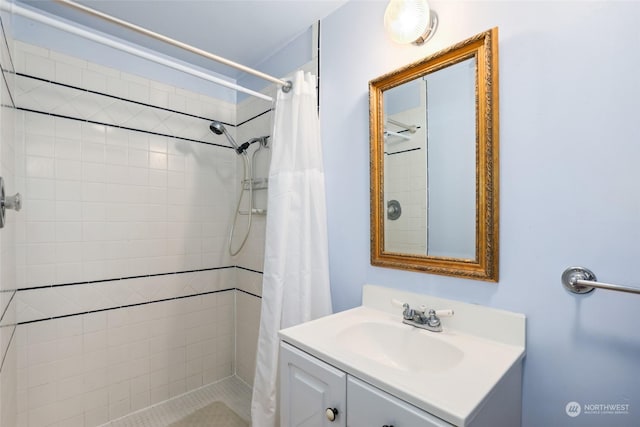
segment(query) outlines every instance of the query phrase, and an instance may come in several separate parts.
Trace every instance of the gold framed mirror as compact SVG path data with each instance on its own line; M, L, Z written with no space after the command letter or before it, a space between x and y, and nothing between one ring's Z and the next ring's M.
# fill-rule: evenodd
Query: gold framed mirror
M498 120L498 29L493 28L437 53L384 75L369 82L370 105L371 239L371 265L498 282L499 171Z

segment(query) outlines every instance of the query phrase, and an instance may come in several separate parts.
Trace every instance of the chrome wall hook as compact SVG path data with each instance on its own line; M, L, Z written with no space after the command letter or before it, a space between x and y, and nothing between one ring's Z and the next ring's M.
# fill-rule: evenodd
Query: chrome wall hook
M16 193L15 195L11 196L6 196L5 192L4 183L4 179L0 176L0 228L4 227L6 219L6 209L12 209L20 212L22 202L20 193Z

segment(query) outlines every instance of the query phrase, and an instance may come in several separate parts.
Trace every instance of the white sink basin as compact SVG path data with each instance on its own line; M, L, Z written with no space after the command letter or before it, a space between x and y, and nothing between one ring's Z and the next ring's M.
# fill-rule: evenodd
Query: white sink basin
M409 372L429 371L436 372L443 372L459 364L464 356L463 351L453 345L438 339L437 334L400 323L363 322L352 325L339 332L336 337L337 343L344 349L387 367Z

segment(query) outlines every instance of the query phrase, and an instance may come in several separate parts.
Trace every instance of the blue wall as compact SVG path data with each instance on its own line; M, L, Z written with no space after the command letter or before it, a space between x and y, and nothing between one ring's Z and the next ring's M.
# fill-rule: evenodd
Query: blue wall
M261 63L249 65L253 68L278 78L285 78L291 71L303 66L312 59L314 53L312 49L313 30L311 25L308 29L285 45L284 47L275 52L270 53ZM256 91L260 91L272 83L249 74L243 74L237 79L237 84ZM238 93L238 103L250 96L242 93Z
M640 285L634 266L640 256L640 97L639 2L430 2L440 17L439 29L427 46L396 46L384 36L382 21L386 1L351 1L321 22L321 117L327 184L331 279L335 310L344 310L360 304L362 284L370 283L521 312L527 316L528 332L524 379L524 426L640 426L640 296L600 290L584 297L566 293L559 281L564 268L578 264L592 269L602 281ZM498 284L372 267L369 261L369 177L368 80L495 26L499 26L500 96L500 266L500 280ZM570 419L564 409L570 400L584 404L628 404L628 415L581 415Z

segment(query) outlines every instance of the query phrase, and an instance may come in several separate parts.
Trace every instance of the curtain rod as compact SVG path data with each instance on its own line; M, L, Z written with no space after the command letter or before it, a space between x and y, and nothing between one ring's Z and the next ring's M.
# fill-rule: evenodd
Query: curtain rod
M196 69L187 66L183 64L132 46L70 24L43 14L32 9L23 7L14 3L10 4L3 2L2 9L14 14L33 20L58 29L96 42L104 45L174 69L231 89L262 99L273 102L273 98L264 94L244 87Z
M236 69L253 75L268 81L281 85L284 92L288 92L292 85L291 81L287 81L280 79L246 66L185 43L176 40L126 21L80 4L70 0L54 0L60 3L116 24L161 41L214 61L218 62Z

